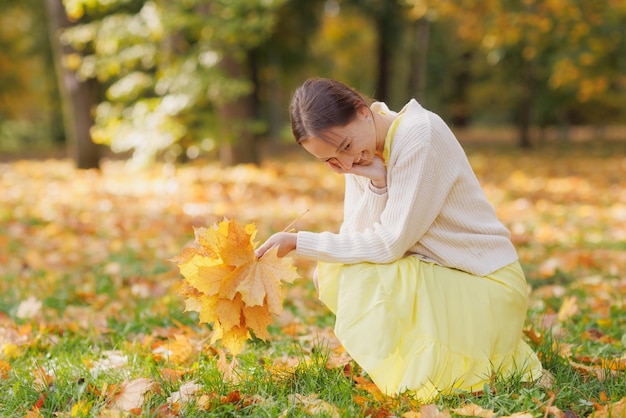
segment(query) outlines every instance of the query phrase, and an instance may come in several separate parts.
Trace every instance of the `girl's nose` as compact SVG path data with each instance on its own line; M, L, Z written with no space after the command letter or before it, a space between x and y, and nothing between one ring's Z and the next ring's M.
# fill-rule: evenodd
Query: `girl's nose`
M354 162L354 158L352 156L345 154L340 154L336 157L342 169L347 170L348 170L352 167Z

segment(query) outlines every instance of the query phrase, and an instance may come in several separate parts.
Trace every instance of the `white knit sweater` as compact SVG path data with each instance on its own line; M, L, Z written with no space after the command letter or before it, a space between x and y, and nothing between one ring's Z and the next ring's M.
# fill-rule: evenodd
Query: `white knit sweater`
M350 264L362 262L387 263L412 254L441 265L484 276L517 260L518 256L510 240L510 233L498 220L494 210L486 198L463 150L451 130L439 116L424 109L416 100L411 100L401 111L402 117L394 136L387 170L387 190L380 194L370 188L369 178L346 174L344 220L339 233L324 232L318 233L298 231L296 254L322 261ZM376 102L372 108L386 106Z

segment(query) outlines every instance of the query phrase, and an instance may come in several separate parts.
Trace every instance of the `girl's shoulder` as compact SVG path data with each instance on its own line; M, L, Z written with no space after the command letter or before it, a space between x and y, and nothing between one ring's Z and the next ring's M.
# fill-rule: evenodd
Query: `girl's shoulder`
M442 158L452 160L466 157L455 135L439 115L426 109L415 100L411 100L398 114L403 118L398 125L392 142L390 160L407 158L411 159L415 154L427 155L431 158L438 159Z
M393 141L394 145L402 147L407 146L416 146L431 141L431 126L429 112L414 99L411 99L402 109L397 115L401 119L396 129Z

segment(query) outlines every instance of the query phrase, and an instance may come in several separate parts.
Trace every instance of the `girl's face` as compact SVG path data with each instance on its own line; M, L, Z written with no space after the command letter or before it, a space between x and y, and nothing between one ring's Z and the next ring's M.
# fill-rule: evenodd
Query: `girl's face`
M372 163L377 152L376 147L376 134L374 125L371 121L370 111L366 106L357 111L357 117L351 122L344 126L331 128L324 132L324 136L333 140L311 137L302 142L302 146L311 154L319 160L324 162L333 170L340 173L348 172L355 165L367 166Z

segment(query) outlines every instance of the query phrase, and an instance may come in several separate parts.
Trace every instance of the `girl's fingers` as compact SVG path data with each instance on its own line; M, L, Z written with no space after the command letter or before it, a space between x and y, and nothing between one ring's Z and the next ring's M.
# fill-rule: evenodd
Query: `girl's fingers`
M272 246L266 241L263 245L256 250L255 249L255 254L257 258L261 258Z

